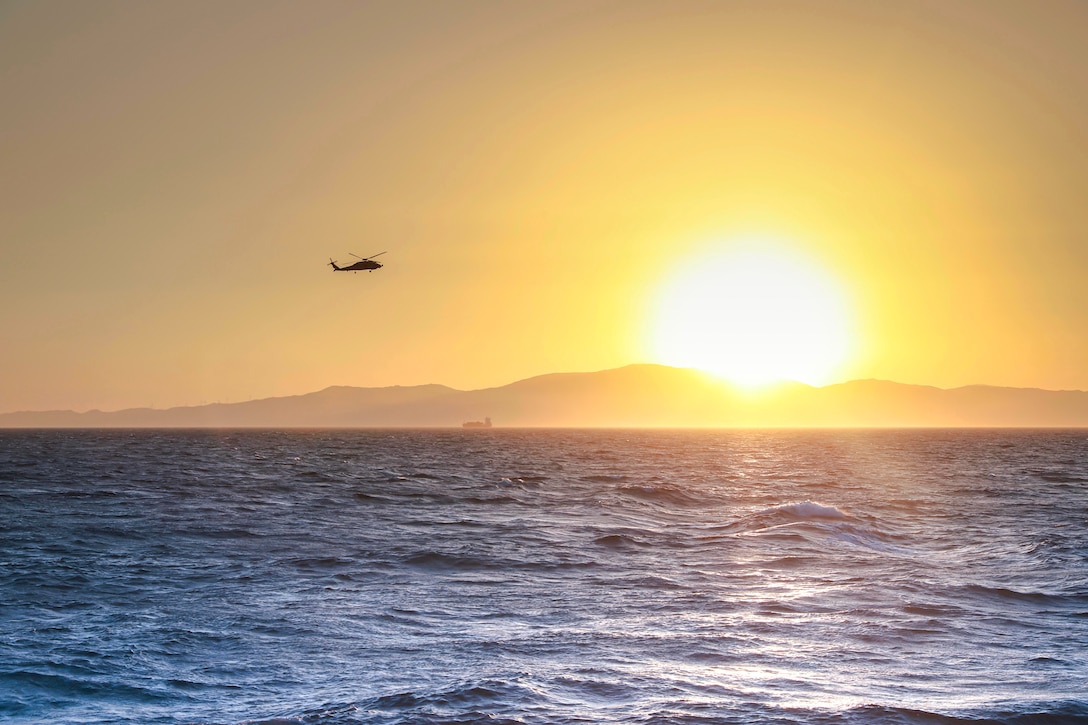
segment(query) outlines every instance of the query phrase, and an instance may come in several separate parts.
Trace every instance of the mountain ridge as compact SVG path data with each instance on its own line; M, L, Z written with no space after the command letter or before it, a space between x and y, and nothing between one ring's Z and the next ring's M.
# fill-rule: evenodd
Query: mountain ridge
M700 370L638 363L598 372L548 373L489 388L462 390L438 384L374 387L333 385L314 392L240 402L166 408L132 408L115 411L23 411L0 414L0 428L171 428L450 427L488 415L501 427L1088 427L1088 391L970 385L949 389L874 379L856 380L819 387L789 381L757 394L737 389Z

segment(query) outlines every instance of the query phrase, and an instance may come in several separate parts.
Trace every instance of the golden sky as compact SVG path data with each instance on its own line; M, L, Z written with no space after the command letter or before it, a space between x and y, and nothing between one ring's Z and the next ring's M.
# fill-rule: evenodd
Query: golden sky
M866 377L950 387L971 383L1088 390L1088 48L1088 3L1076 2L578 0L574 2L63 2L0 2L0 410L156 407L304 393L335 384L369 386L438 382L465 389L492 386L547 372L597 370L638 362L685 362L665 333L705 314L692 328L733 355L749 346L723 317L742 313L770 338L794 340L778 357L816 360L830 336L846 336L835 364L794 374L816 384ZM747 274L757 297L720 296L700 283L735 290L744 255L781 261L767 272ZM333 275L326 261L386 251L384 270ZM676 302L682 290L700 290L686 308ZM758 316L782 300L777 318Z

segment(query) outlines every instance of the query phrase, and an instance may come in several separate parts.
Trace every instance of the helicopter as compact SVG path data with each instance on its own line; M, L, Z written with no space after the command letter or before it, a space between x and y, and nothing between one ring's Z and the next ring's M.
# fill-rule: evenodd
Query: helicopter
M336 262L330 258L330 264L334 271L350 271L355 272L363 270L372 271L380 268L384 265L372 260L376 257L386 253L385 251L368 257L362 257L353 253L349 254L361 260L345 267L338 266Z

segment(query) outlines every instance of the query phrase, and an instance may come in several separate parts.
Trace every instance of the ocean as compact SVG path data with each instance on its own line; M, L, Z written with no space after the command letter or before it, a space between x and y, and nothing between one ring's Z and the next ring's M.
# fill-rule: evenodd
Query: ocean
M133 431L0 431L0 721L8 723L260 723L266 725L456 723L807 724L1088 723L1088 430L817 430L483 430Z

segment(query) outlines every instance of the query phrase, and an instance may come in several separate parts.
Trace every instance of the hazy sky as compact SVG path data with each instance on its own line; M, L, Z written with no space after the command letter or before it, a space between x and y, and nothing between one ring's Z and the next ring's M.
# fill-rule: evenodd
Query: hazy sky
M972 383L1088 390L1088 2L784 2L768 1L388 2L15 2L0 0L0 409L161 407L309 392L334 384L371 386L439 382L461 388L490 387L544 372L594 370L638 362L672 362L654 330L670 300L694 272L738 250L769 249L834 292L851 345L824 381L871 377L949 387ZM385 268L370 274L333 274L326 261L384 252ZM708 338L727 337L712 306L756 309L756 302L715 297L698 325Z

